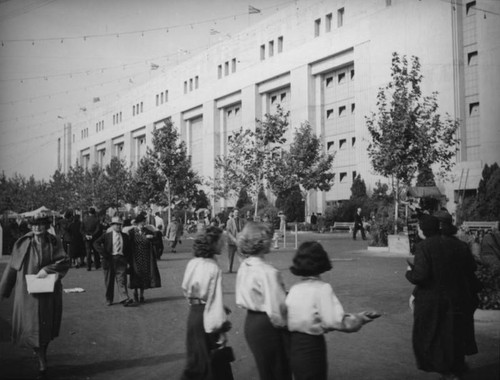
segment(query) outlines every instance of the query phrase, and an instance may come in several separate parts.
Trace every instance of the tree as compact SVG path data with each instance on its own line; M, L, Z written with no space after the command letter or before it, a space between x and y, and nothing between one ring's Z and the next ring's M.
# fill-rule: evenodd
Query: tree
M121 160L117 157L112 157L110 162L104 169L102 181L102 185L100 189L100 197L105 208L112 207L117 208L132 200L129 191L132 180L132 176L130 168L127 167L124 160Z
M358 174L355 178L351 187L351 195L350 199L353 200L359 199L363 199L367 197L367 194L366 185L364 181L361 177L362 176Z
M479 183L476 204L477 220L487 220L498 221L500 218L500 191L498 190L500 187L500 169L499 164L495 163L490 166L485 165L482 172L482 178Z
M257 125L255 131L249 129L243 130L243 128L233 133L228 143L228 154L216 158L216 167L217 173L213 186L216 196L227 198L239 194L243 188L252 200L255 206L254 216L257 217L258 195L261 188L268 186L276 166L281 160L280 153L281 147L287 140L283 137L288 125L288 112L284 112L279 106L275 115L266 114L264 121L256 120Z
M166 119L163 128L156 129L153 133L153 148L148 148L146 155L140 162L138 170L135 177L135 183L139 185L146 195L143 199L146 202L152 202L160 205L169 206L168 211L168 216L169 222L171 217L171 208L175 201L180 201L193 200L198 191L197 186L201 184L201 180L196 172L192 170L190 157L188 156L185 142L180 140L180 136L170 119Z
M305 121L296 131L294 135L294 139L288 151L282 152L282 158L275 167L270 177L271 188L278 194L291 189L296 186L299 186L304 202L304 215L307 215L308 207L307 203L310 191L314 190L327 191L331 189L333 179L334 175L331 171L334 156L323 151L323 147L320 138L315 135L310 124Z
M456 152L458 141L455 136L459 123L448 115L443 119L438 113L437 92L433 92L430 96L422 96L420 87L423 77L420 73L420 63L418 57L412 56L410 64L405 56L400 57L398 53L393 53L391 71L391 81L384 88L380 88L377 97L378 113L366 118L367 127L372 139L368 149L368 153L375 172L379 174L392 179L396 196L395 209L397 213L399 196L401 186L409 186L414 179L418 169L439 165L438 174L444 177L454 164L453 159Z
M431 186L436 186L435 179L433 172L431 168L427 166L428 167L421 167L418 169L418 173L416 182L416 186L428 187Z

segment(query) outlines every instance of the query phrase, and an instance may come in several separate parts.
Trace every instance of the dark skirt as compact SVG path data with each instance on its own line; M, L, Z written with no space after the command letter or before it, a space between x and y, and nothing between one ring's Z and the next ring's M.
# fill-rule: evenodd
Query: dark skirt
M187 323L187 335L186 339L187 357L186 365L182 375L181 380L233 380L233 376L230 363L226 361L216 360L212 359L211 351L216 347L216 343L218 339L218 334L214 333L207 334L204 329L203 322L203 314L205 305L191 305Z
M295 380L326 380L328 371L327 362L327 357L326 344L324 335L313 335L297 332L290 332L290 359L292 371Z
M292 380L288 357L288 342L289 334L287 330L275 328L271 323L266 313L248 310L245 322L245 329L244 331L246 340L255 359L259 374L261 380Z

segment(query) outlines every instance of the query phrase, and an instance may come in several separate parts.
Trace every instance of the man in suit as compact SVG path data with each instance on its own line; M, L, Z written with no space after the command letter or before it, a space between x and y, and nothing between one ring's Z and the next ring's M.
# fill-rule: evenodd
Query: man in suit
M93 249L93 245L96 240L101 232L101 228L100 221L96 214L96 211L92 206L89 210L88 214L83 220L81 224L81 233L83 237L85 244L87 266L87 270L90 271L92 264L92 255L93 257L96 270L100 268L101 264L99 254Z
M366 240L365 232L363 224L363 222L361 214L361 208L358 208L354 218L354 223L353 236L353 240L356 240L356 235L358 230L360 230L361 231L362 239Z
M113 305L114 289L114 280L117 284L119 299L121 304L126 307L133 304L133 300L129 298L127 288L127 274L126 272L131 253L131 249L129 237L120 231L123 223L120 217L113 217L111 223L112 231L106 233L100 236L94 243L94 248L103 257L103 267L106 291L105 294L107 306Z
M232 273L233 264L235 255L237 251L237 236L242 229L244 224L242 219L239 218L239 210L235 209L233 212L233 217L228 219L226 229L228 237L228 247L229 269L229 273Z

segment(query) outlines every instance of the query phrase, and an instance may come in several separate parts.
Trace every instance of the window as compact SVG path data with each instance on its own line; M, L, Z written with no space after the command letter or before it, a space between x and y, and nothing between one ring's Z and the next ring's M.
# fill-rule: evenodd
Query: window
M164 95L165 94L161 93L161 104L165 103L164 102Z
M345 116L346 110L346 106L340 106L339 109L339 117Z
M278 96L275 95L271 96L271 104L274 104L276 102L277 98L277 97Z
M119 115L120 123L122 120L122 112L119 113L120 117Z
M355 112L355 103L352 103L351 106L351 114L354 114Z
M260 50L260 59L263 60L265 59L265 45L261 45Z
M235 117L239 112L240 108L238 107L236 107L234 111L235 111Z
M191 77L189 80L189 91L192 91L193 89L193 80Z
M228 110L227 112L227 116L228 118L231 117L232 113L232 110Z
M338 84L342 84L345 83L345 79L346 75L345 73L339 73L338 76Z
M344 23L344 8L339 8L337 12L337 27L342 27Z
M315 20L314 29L314 36L317 37L320 35L321 19L317 19Z
M347 176L347 172L341 172L340 175L340 183L346 182L345 181Z
M269 44L269 55L271 58L274 54L274 41L270 41Z
M195 76L195 89L198 89L199 87L199 76Z
M355 72L354 68L353 70L352 68L350 71L350 79L353 80L354 80Z
M133 105L133 116L135 116L136 108L135 110L135 105Z
M168 102L168 90L165 90L165 102Z
M351 141L352 145L352 147L355 147L356 139L356 137L352 137Z
M218 65L218 79L221 79L222 77L222 65Z
M354 182L357 176L357 172L355 171L353 171L352 174L352 182Z
M157 93L156 98L156 106L160 105L159 104L159 96Z
M184 81L184 94L188 93L187 92L187 90L188 86L187 88L188 84L187 81Z
M478 53L477 51L473 51L468 53L468 66L475 66L477 65Z
M326 87L332 87L333 83L333 77L327 77L326 80Z
M339 149L344 149L346 148L346 144L347 140L345 139L340 139L339 142Z
M392 4L392 0L386 0L386 7L393 5Z
M325 18L325 30L326 32L330 32L332 28L332 20L333 16L331 12L330 14L327 14Z
M233 58L232 61L232 73L235 73L236 71L236 63L237 63L235 58Z
M329 119L333 118L334 114L333 109L329 109L326 111L326 115L327 119Z
M470 117L479 116L479 102L469 103L469 115Z
M471 1L467 3L466 4L466 16L472 16L476 14L476 1Z
M286 92L282 93L280 95L280 101L283 102L286 98Z
M143 107L143 102L141 102L140 105L140 112L143 113L144 112Z
M333 150L334 146L334 141L331 141L327 142L327 152L331 152L329 151Z
M116 121L116 115L113 115L113 125L115 125Z
M281 53L283 50L283 36L279 36L281 37L278 37L278 53Z

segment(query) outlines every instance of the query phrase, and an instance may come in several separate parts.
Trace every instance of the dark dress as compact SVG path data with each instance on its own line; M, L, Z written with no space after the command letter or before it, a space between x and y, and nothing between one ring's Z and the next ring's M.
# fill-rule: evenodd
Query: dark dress
M431 236L417 244L413 270L406 272L407 279L416 286L414 292L415 299L414 310L413 346L418 368L424 371L432 372L461 374L464 370L464 356L477 353L477 348L474 336L474 326L473 315L478 303L477 294L477 280L474 273L476 267L474 259L467 245L454 237L442 236Z
M71 237L68 254L71 259L85 258L85 244L82 235L80 231L81 227L81 223L79 219L75 219L68 227L69 233Z
M129 231L132 248L131 263L131 267L129 287L133 289L145 289L161 287L161 280L157 264L157 260L155 256L154 244L156 244L155 239L159 239L157 235L156 237L153 232L145 228L139 231L134 228ZM151 239L147 238L147 234L154 237Z

